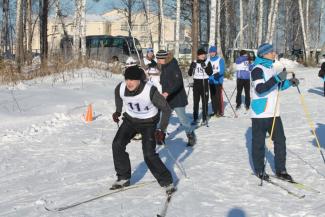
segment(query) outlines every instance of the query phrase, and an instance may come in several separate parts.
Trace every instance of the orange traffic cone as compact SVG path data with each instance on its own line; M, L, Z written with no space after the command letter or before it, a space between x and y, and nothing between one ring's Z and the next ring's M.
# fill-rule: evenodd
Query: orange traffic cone
M90 105L88 106L86 115L85 120L87 122L92 122L93 120L93 113L92 104L88 104Z

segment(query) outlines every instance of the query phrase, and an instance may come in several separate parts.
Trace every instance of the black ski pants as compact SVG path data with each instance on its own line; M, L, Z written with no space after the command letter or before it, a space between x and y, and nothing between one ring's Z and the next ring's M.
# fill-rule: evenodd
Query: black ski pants
M142 135L142 149L144 157L144 160L148 167L151 172L161 186L165 186L173 182L171 173L169 171L161 160L158 153L156 153L156 141L154 135L156 129L155 125L142 126L139 124L132 123L124 119L123 123L119 128L117 133L113 141L112 147L114 164L118 179L131 179L131 166L130 162L129 155L126 151L126 147L137 132Z
M199 103L201 98L202 104L202 117L203 121L207 120L208 107L209 93L209 88L208 79L194 79L193 90L193 119L196 120L198 119Z
M240 106L242 102L241 97L243 89L244 89L245 95L245 104L246 108L249 108L250 106L250 80L248 79L237 79L237 90L236 103L238 108Z
M273 121L273 117L268 118L252 118L252 156L254 168L256 173L263 172L265 155L265 141L267 132L271 134L272 125ZM285 136L282 122L280 117L276 117L275 122L272 138L274 145L274 156L275 168L276 172L286 171L286 166L285 168L286 160L286 140Z

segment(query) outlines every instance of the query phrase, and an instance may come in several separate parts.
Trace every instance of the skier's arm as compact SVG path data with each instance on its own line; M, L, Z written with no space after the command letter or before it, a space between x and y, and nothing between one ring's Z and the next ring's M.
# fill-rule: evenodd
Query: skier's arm
M211 62L209 61L205 69L206 74L209 75L209 76L213 74L213 71Z
M262 94L269 91L273 86L277 84L275 77L271 77L268 81L264 81L264 75L263 70L259 68L255 68L251 73L251 78L255 89L258 94Z
M219 64L220 69L219 73L222 77L224 75L225 71L225 63L224 59L220 57L221 58Z
M168 94L168 96L173 95L175 93L179 92L182 87L183 89L183 79L181 71L178 65L178 64L175 63L174 66L175 66L175 70L174 73L170 73L172 76L172 74L175 76L169 79L175 84L169 89L164 92L167 92Z
M196 63L194 62L192 62L188 71L188 75L191 76L193 75L193 72L196 67Z
M119 83L115 89L115 98L116 112L122 113L123 101L120 95L120 90L121 82L120 85Z
M169 118L171 114L171 109L168 104L164 97L160 94L156 87L153 86L151 89L150 93L150 97L153 104L162 112L160 121L160 125L159 128L163 131L165 132L167 128L169 122Z

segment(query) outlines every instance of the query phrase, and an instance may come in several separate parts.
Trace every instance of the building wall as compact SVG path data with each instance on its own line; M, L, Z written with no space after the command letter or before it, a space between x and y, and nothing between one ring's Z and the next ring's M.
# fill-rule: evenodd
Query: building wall
M144 13L138 13L133 16L133 26L132 35L138 39L140 43L143 48L151 47L150 37L149 30L151 30L155 50L158 50L158 16L154 14L149 14L149 23L146 19ZM103 16L109 18L112 26L111 33L113 35L120 35L127 36L128 34L127 17L115 10L113 10L103 15ZM166 45L171 45L175 44L176 36L175 37L176 29L176 20L171 19L165 16L165 30L164 34L166 46L165 45L166 50L169 46ZM180 41L185 41L184 33L185 29L183 25L181 25L180 36ZM148 28L148 22L149 24L149 28Z
M63 38L64 34L64 32L61 23L57 23L56 24L55 19L49 19L48 24L48 41L49 51L59 49L61 38ZM86 35L109 35L112 33L110 32L111 28L109 22L105 21L93 21L89 20L85 22L87 26L86 29ZM39 52L40 46L39 27L39 23L36 23L33 38L32 48L35 52ZM67 33L67 34L73 36L74 32L74 28L72 20L64 20Z
M127 17L115 10L113 10L101 16L95 15L87 15L86 28L86 35L109 35L118 36L116 35L128 36L128 30ZM154 14L149 14L149 23L146 19L144 13L138 13L133 15L133 26L132 35L140 41L142 48L152 47L150 39L149 29L151 30L155 51L158 51L158 16ZM61 38L65 35L60 21L55 21L54 17L48 21L48 35L49 51L59 49ZM176 21L165 16L165 45L164 49L172 49L175 42L175 33ZM40 47L39 32L39 24L35 24L33 43L32 45L34 52L39 52ZM73 18L65 18L64 22L66 28L67 34L73 36L74 33ZM184 25L181 25L180 32L180 43L184 42L186 37L185 36L189 34L190 29L185 27Z

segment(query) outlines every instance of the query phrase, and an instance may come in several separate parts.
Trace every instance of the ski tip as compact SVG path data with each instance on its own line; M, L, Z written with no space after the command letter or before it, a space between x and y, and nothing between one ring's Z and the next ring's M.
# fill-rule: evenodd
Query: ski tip
M56 209L52 209L45 206L44 205L44 209L47 211L52 212L59 211Z
M305 198L305 195L302 195L298 198L301 199Z

